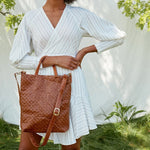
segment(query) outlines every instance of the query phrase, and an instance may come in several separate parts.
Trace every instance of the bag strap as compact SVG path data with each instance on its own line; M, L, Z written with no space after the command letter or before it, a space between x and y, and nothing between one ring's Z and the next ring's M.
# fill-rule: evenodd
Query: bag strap
M49 124L46 134L46 135L42 144L37 144L34 139L33 134L32 132L30 138L30 139L33 145L38 148L43 146L47 144L49 137L55 122L57 115L58 117L60 113L60 109L62 97L67 81L67 76L68 75L64 74L60 89L59 94L58 94L55 106L52 117Z
M14 73L15 78L17 83L19 96L20 96L20 92L21 90L19 86L19 83L17 79L17 74L21 74L21 72L18 72Z
M35 74L36 76L38 74L40 67L40 66L44 60L47 56L48 55L43 55L45 56L42 56L36 69ZM57 73L56 66L54 65L52 66L54 71L55 76L59 75ZM81 68L81 64L79 64L80 69Z
M35 72L35 75L37 75L39 71L40 67L40 66L44 60L47 56L46 54L45 56L41 57L41 58ZM57 73L56 66L54 65L52 65L54 72L55 76L59 75Z
M48 140L54 124L57 116L59 115L60 111L61 102L63 93L67 82L67 75L65 74L64 73L63 78L60 89L59 94L58 94L55 106L52 117L47 130L46 135L42 144L37 144L34 139L33 134L34 133L30 133L31 135L30 139L33 145L38 148L43 146L47 144ZM43 56L40 60L40 61L35 72L35 76L36 75L38 74L41 63L43 62L46 57L47 56ZM17 82L18 90L20 96L20 93L21 89L20 89L18 81L16 75L21 73L22 72L18 72L14 73L15 78ZM56 67L57 66L53 65L54 74L57 75L58 75L57 72ZM79 64L80 68L82 67Z
M52 117L49 124L46 134L46 135L42 144L37 144L35 141L34 136L33 138L33 133L30 133L31 135L30 139L33 145L38 148L43 146L47 144L48 140L54 124L57 116L59 116L60 112L60 109L62 97L67 81L67 75L65 74L64 73L62 82L61 84L59 93L57 97L55 106ZM19 74L22 72L17 72L15 73L14 74L15 78L17 82L18 89L19 95L20 97L20 92L21 90L19 86L19 84L17 78L17 74Z

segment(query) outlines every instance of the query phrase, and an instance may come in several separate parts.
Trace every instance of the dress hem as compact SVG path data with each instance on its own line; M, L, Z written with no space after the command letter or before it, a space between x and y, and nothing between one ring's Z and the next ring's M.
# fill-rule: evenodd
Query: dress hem
M86 130L88 131L82 133L82 134L76 136L74 142L66 143L58 141L54 141L56 140L52 138L49 138L49 140L53 141L54 144L69 145L71 145L76 143L76 139L80 138L81 137L89 134L90 132L89 131L92 130L97 129L97 124L96 127L90 128L88 129L90 130ZM40 133L36 133L39 134L40 136ZM43 137L44 137L44 136L43 135Z

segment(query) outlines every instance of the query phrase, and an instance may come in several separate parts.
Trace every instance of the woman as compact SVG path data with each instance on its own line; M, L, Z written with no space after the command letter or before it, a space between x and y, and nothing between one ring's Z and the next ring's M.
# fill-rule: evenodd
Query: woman
M76 0L47 0L46 4L42 7L30 11L26 13L21 22L14 40L12 48L10 54L9 58L13 66L19 69L26 69L35 70L38 64L41 57L45 55L48 55L40 67L39 74L48 75L53 74L52 65L56 65L58 74L72 73L72 88L70 110L70 125L69 130L64 133L56 133L52 132L49 138L54 141L54 144L62 144L62 150L80 150L80 145L81 137L85 135L89 134L89 130L98 128L94 119L88 95L88 93L83 73L80 67L83 57L88 53L95 52L99 54L104 51L114 47L122 44L126 35L124 31L119 30L115 25L101 18L92 12L86 9L69 5L69 4ZM29 134L22 132L21 135L21 140L19 150L37 150L31 143L29 139ZM78 50L81 39L86 36L95 38L100 41L88 47ZM35 137L38 143L40 141L41 137L45 135L44 133L38 133ZM31 55L34 50L35 56Z

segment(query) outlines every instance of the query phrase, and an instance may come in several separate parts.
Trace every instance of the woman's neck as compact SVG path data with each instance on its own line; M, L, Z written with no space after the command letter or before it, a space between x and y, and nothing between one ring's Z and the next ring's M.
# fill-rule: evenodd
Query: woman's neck
M47 9L54 10L63 9L65 5L65 4L64 0L47 0L44 6L42 7L45 7Z

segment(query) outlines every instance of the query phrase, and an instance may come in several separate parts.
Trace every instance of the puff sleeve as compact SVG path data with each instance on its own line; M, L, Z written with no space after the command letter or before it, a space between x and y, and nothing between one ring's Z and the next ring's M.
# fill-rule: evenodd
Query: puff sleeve
M28 69L26 70L36 69L40 60L41 57L31 55L33 51L31 43L31 33L29 28L27 24L27 14L25 14L20 24L19 24L17 32L14 38L13 44L11 50L9 54L9 57L10 65L18 69ZM41 63L40 69L41 68L43 67Z
M127 34L123 31L122 31L114 24L107 20L103 19L94 13L90 11L85 9L84 14L82 20L80 24L80 28L84 31L83 34L83 36L88 37L93 37L99 41L100 42L98 42L94 44L97 50L97 54L98 54L104 51L109 49L120 45L123 44L125 38Z

